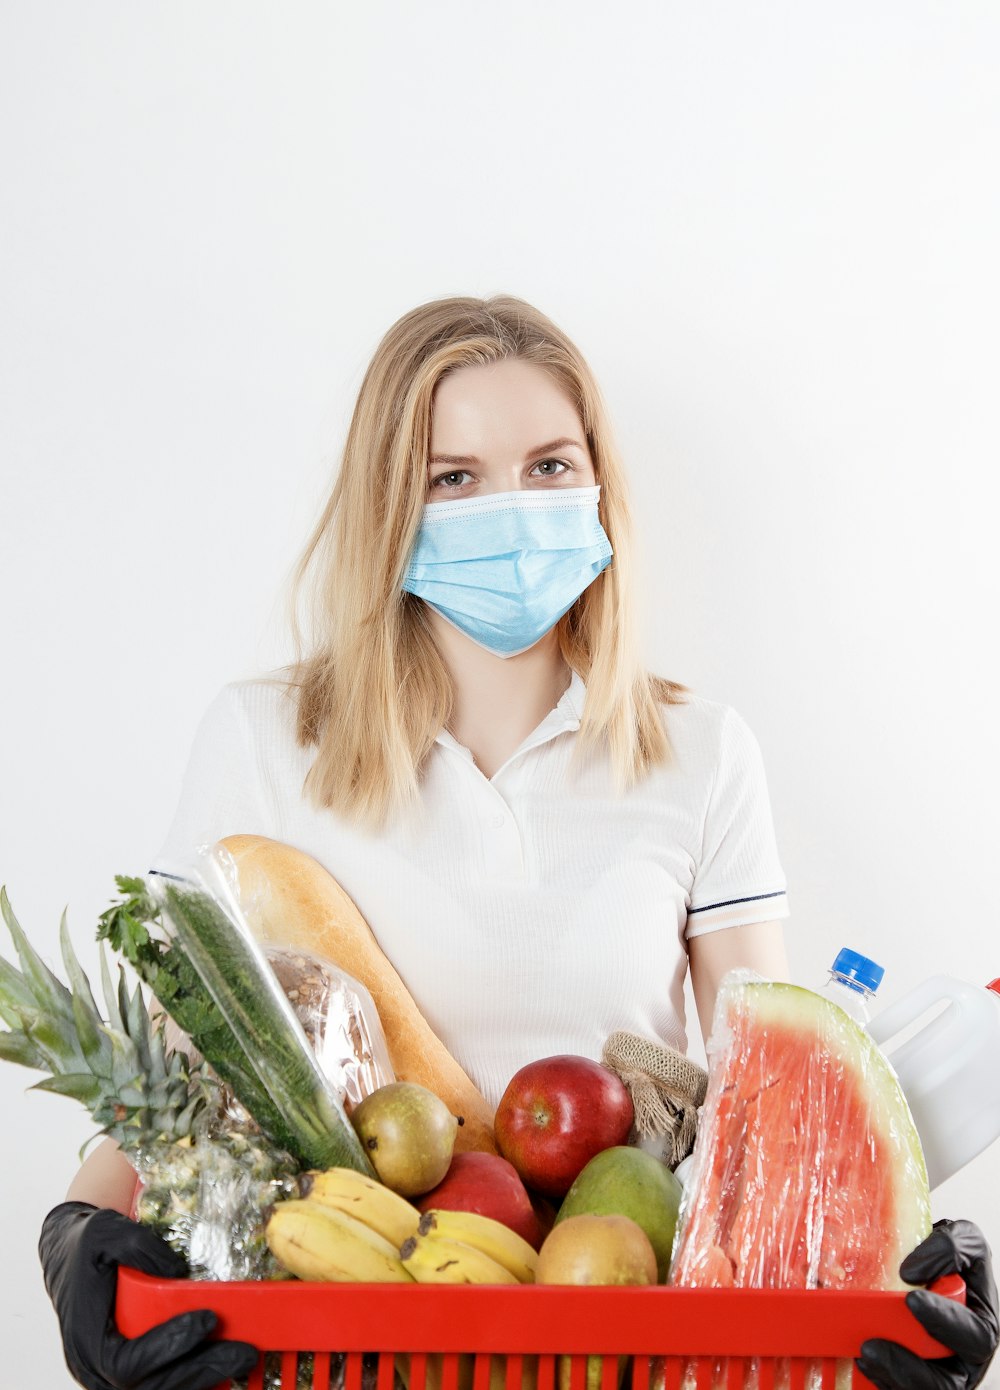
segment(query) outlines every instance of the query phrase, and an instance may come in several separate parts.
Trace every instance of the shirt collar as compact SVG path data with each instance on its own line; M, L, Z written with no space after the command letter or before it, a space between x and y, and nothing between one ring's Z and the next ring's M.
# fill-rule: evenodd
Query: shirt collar
M548 741L563 732L576 730L580 727L586 692L585 683L577 672L573 669L570 683L558 702L533 731L529 734L511 757L515 757L530 749ZM434 741L457 752L469 762L474 762L471 751L459 743L449 731L442 727Z

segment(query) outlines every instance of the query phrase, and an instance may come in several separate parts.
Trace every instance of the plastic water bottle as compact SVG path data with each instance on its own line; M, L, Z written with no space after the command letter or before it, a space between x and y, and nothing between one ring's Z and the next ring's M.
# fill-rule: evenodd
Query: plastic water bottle
M922 1144L932 1190L964 1166L1000 1136L1000 978L983 988L948 976L932 976L872 1019L867 1031L882 1049L900 1081ZM900 1033L921 1020L931 1009L944 1004L944 1009L922 1023L905 1041L894 1043Z
M867 1027L870 1019L870 1003L884 975L884 968L866 956L847 948L842 948L838 953L830 969L827 982L818 992L838 1005L863 1027Z

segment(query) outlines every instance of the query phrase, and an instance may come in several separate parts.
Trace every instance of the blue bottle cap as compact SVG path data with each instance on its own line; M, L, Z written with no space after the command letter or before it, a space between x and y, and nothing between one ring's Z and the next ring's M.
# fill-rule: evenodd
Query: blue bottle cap
M884 968L869 958L847 948L841 948L833 964L832 970L846 985L861 992L862 990L874 992L878 987L884 975Z

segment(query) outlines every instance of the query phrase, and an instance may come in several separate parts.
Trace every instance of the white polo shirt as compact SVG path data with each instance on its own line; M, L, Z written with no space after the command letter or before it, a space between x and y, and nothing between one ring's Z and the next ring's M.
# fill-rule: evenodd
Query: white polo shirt
M353 899L430 1025L494 1106L517 1068L531 1060L563 1052L599 1059L608 1033L622 1028L686 1051L683 986L687 964L685 938L713 930L788 916L786 881L778 858L762 757L755 736L733 708L695 694L685 704L660 707L677 758L618 799L606 753L588 755L578 779L571 780L569 761L586 694L577 673L557 704L491 779L475 766L471 751L442 729L422 771L420 806L378 834L360 829L330 810L317 810L300 792L316 751L295 744L293 699L265 678L230 682L213 699L197 730L173 824L151 868L184 873L196 847L234 833L259 834L289 843L319 860Z

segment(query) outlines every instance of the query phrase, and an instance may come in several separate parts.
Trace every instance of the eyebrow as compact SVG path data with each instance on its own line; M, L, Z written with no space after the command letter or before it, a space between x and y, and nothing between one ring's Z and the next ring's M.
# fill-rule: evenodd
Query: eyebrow
M583 451L583 445L571 438L562 437L538 446L529 451L525 460L530 460L555 450L572 446ZM480 460L473 456L467 456L444 454L434 454L429 457L428 465L446 464L453 465L479 465Z

